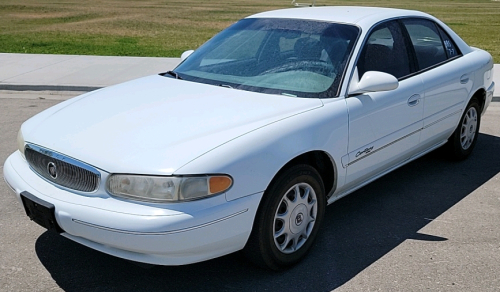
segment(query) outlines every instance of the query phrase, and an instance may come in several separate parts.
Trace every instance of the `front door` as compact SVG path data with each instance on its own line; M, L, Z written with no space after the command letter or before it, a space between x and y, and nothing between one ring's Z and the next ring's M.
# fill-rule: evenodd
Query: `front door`
M395 20L380 24L374 28L365 44L357 63L357 71L360 79L366 71L380 71L394 75L399 81L399 87L391 91L370 93L347 97L346 101L349 114L349 141L347 162L343 167L347 167L346 188L361 184L379 174L389 170L400 163L408 159L417 148L423 123L423 85L420 75L409 77L412 70L407 47L400 24Z

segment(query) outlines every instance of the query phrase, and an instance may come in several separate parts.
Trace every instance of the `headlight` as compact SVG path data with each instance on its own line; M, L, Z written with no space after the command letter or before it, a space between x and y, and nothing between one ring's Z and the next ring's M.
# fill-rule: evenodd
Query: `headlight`
M24 138L22 134L22 130L20 129L18 132L17 139L18 149L22 155L25 160L25 143Z
M229 189L232 185L232 181L231 177L224 175L185 176L156 176L136 175L114 174L109 177L107 181L107 191L112 195L131 199L161 203L166 202L177 202L201 199L221 193Z

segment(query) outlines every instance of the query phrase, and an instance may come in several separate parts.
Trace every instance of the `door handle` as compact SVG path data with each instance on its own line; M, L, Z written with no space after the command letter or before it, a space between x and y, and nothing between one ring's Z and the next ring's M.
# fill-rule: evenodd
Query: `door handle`
M415 94L411 96L408 100L407 104L411 107L415 106L419 104L421 98L419 94Z
M469 77L468 74L465 74L460 77L460 82L461 84L465 84L469 81Z

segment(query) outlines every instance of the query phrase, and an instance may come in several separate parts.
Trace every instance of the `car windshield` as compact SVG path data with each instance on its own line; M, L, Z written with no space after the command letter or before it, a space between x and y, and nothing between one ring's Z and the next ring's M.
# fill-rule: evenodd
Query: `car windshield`
M290 19L267 19L252 18L241 20L220 33L199 48L174 70L169 77L256 92L303 97L333 97L337 95L338 87L344 73L346 64L359 32L357 27L350 25L317 21Z

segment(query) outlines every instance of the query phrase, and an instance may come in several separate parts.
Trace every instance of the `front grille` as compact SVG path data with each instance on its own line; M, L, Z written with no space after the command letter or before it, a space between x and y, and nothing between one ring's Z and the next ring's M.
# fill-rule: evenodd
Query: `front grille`
M30 166L38 175L55 184L67 188L83 192L93 192L97 190L100 182L100 173L92 167L76 160L40 147L33 145L27 145L25 149L25 156Z

